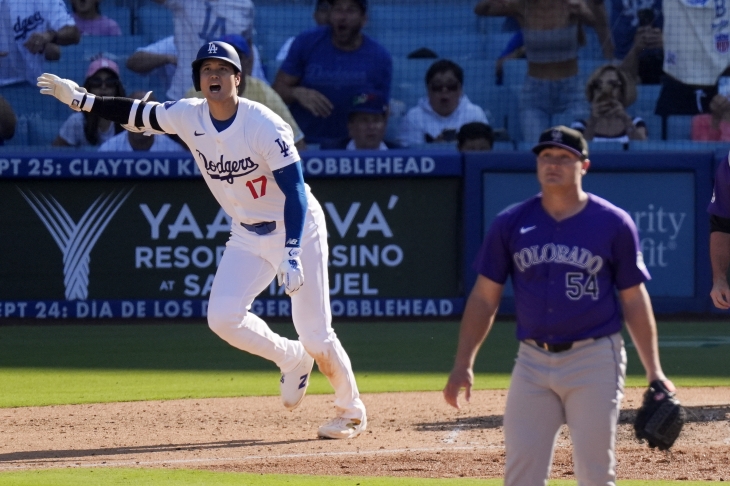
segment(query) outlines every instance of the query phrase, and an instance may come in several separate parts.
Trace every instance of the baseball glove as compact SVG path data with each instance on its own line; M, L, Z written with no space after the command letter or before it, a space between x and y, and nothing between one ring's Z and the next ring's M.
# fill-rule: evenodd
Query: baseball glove
M657 447L661 451L670 449L679 435L686 420L686 412L675 397L674 393L669 391L660 380L650 382L649 388L645 391L642 405L638 411L634 426L637 439L641 442L646 441L650 448Z

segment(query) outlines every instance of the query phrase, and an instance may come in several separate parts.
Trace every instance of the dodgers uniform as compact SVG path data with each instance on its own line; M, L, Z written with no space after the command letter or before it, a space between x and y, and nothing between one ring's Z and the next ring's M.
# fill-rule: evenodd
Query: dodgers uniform
M156 106L156 117L160 127L167 133L176 134L188 145L208 186L216 199L232 220L231 235L214 280L209 301L208 318L211 328L233 346L273 361L284 371L291 369L301 360L304 349L315 359L335 390L335 405L346 418L364 418L366 409L360 398L350 361L331 326L327 264L328 250L327 235L323 210L306 185L306 194L308 205L301 245L301 258L307 281L301 289L291 296L293 321L300 341L290 340L273 333L262 319L248 312L255 297L269 285L281 260L281 252L285 245L284 210L285 196L274 180L273 171L297 162L300 158L294 145L291 128L277 115L261 104L239 98L236 120L233 125L219 133L212 123L206 99L187 99ZM276 222L276 229L268 234L258 234L249 228L261 222Z
M615 484L615 436L626 371L626 356L621 335L622 319L616 291L631 288L650 278L640 254L636 227L626 212L595 195L588 194L589 199L584 209L568 219L557 221L544 210L538 195L500 214L490 228L477 258L476 267L480 274L502 285L512 276L516 306L517 338L521 341L509 391L504 420L506 459L505 485L509 486L543 484L549 474L556 437L562 423L569 426L574 448L575 472L581 484L600 485Z

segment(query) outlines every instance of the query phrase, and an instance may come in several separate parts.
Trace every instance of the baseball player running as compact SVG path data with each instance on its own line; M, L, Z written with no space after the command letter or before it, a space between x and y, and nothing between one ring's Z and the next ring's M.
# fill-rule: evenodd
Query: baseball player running
M479 276L467 302L462 321L455 364L444 390L445 401L459 409L458 392L464 387L467 402L470 397L475 356L493 324L506 279L511 275L514 288L519 349L509 389L504 419L506 457L505 486L547 484L556 437L562 424L568 424L573 445L574 469L579 485L615 485L615 436L625 379L626 356L621 335L621 309L649 381L662 380L670 391L675 388L661 370L653 310L643 282L650 278L639 251L637 230L627 213L595 195L583 191L581 181L590 165L586 141L579 132L559 125L543 132L533 150L537 157L537 176L543 192L498 215L488 232L476 261Z
M725 310L730 309L730 289L727 276L730 265L730 154L718 167L716 171L713 195L708 208L710 215L710 254L713 282L712 289L710 295L715 306Z
M360 398L350 361L331 325L327 263L328 249L324 213L303 179L301 164L289 125L265 106L237 96L237 86L244 81L239 57L232 46L222 42L209 42L200 49L191 67L196 90L203 92L205 99L187 99L163 104L118 97L95 97L72 81L45 73L37 79L42 94L52 95L75 110L91 112L126 125L128 130L179 135L190 149L211 192L232 220L231 234L216 274L209 300L208 321L212 330L234 347L273 361L282 371L280 392L284 406L292 410L302 402L315 359L335 390L336 417L319 428L318 435L325 438L344 439L356 437L366 428L366 410ZM276 276L291 297L293 321L300 340L289 340L274 333L263 320L249 312L253 300Z

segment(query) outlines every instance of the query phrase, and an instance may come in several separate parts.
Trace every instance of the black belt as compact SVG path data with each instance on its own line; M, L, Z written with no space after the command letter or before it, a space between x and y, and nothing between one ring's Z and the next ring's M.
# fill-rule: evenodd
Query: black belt
M587 344L591 341L594 341L598 338L589 338L583 340L565 343L556 344L552 344L537 340L532 339L526 340L532 343L539 348L543 349L547 351L557 353L567 351L573 348L576 343L583 344Z
M533 340L538 347L548 351L557 353L566 351L571 349L573 345L573 342L556 344L551 344L537 340Z
M241 226L250 231L255 233L259 235L265 235L270 233L276 229L276 222L272 221L270 222L265 222L257 223L252 225L241 222Z

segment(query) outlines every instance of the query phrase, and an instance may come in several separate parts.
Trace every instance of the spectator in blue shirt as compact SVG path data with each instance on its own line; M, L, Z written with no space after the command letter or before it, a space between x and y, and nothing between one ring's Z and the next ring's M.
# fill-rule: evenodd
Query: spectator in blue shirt
M292 114L304 133L308 144L322 144L347 137L348 115L352 99L362 92L381 92L389 101L392 75L392 58L384 47L362 33L367 17L367 0L328 0L332 5L328 25L306 31L296 37L285 60L276 76L273 87L290 107Z

